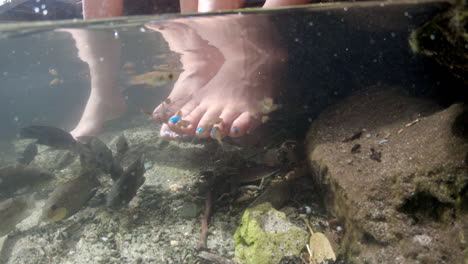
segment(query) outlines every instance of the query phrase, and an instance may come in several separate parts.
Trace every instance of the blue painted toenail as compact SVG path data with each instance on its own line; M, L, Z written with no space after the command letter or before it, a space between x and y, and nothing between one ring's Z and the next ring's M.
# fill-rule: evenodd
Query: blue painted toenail
M164 132L165 135L170 135L171 133L171 131L167 130L165 131Z
M168 113L172 111L170 109L165 109L167 110L164 112Z
M176 137L180 137L180 134L175 133L174 137L175 136Z
M179 121L180 121L181 117L177 116L175 116L169 119L170 121L171 122L175 124L176 123Z
M196 132L199 133L201 133L203 130L204 129L200 127L198 128L197 128Z
M232 130L234 133L238 133L239 131L237 127L233 127Z
M212 134L216 133L215 132L215 130L213 129L209 132Z

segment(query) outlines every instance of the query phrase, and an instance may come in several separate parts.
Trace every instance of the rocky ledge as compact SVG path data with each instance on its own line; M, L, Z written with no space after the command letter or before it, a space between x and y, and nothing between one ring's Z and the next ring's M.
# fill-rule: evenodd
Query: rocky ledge
M397 89L386 87L373 87L348 98L324 111L313 124L308 134L307 149L308 157L315 179L322 188L327 208L344 226L344 235L340 242L341 253L347 263L468 263L467 235L468 223L468 124L468 110L466 105L456 104L444 109L430 101L408 97Z

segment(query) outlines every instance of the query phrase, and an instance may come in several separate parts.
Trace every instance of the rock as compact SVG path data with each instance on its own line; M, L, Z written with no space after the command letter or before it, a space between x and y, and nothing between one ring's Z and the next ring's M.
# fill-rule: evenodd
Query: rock
M285 214L274 209L270 203L263 203L254 207L246 209L243 215L241 224L234 234L235 244L235 257L240 263L249 264L260 264L265 263L270 264L279 263L283 257L298 255L307 243L308 237L308 233L287 221Z
M467 196L468 176L467 108L456 103L443 111L432 102L406 97L394 89L379 87L374 90L367 90L348 98L323 112L312 125L307 138L307 149L308 157L315 179L324 191L326 206L333 216L345 220L344 235L341 244L347 263L395 263L396 258L401 263L464 263L467 254L465 237L468 224ZM343 143L344 138L364 129L372 136L359 138ZM350 153L354 144L362 145L360 152ZM379 153L380 161L372 158L373 153ZM384 139L389 140L384 144L378 145Z

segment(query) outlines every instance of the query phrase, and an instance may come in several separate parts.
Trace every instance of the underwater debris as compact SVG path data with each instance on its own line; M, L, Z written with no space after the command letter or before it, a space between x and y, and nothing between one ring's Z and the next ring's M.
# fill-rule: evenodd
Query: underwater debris
M373 148L370 148L371 153L370 156L371 159L377 161L377 162L381 162L382 153L377 151Z
M412 126L417 123L420 122L420 119L415 119L415 120L409 123L405 124L405 127L409 127Z
M36 144L35 143L31 143L26 146L26 147L19 158L18 157L18 162L24 165L28 165L29 164L33 161L35 157L38 153L38 149Z
M0 237L1 237L7 234L16 227L17 224L27 217L32 213L31 211L34 207L34 200L29 196L20 196L14 197L0 202Z
M45 145L53 148L62 149L69 149L75 145L76 141L70 133L59 128L48 126L35 125L21 128L19 133L21 138L25 138L36 139L36 144Z
M29 189L35 189L42 186L55 179L54 175L50 173L35 167L25 166L21 164L13 164L1 167L0 168L0 197L10 197L21 190L24 191L29 191Z
M363 130L359 130L361 131L358 131L354 133L350 136L342 140L343 143L349 142L360 138L362 136Z
M114 208L120 208L127 205L133 198L136 194L138 190L143 184L145 180L144 173L145 173L144 160L144 155L140 155L140 157L136 160L124 171L122 175L113 185L110 192L108 194L106 203L107 207Z
M212 137L218 142L221 147L223 146L222 138L222 134L220 128L218 127L213 127L210 133L211 133Z
M207 251L201 251L198 253L198 257L205 260L209 261L216 264L235 264L236 262L234 261L221 256Z
M200 219L201 225L201 229L200 238L197 245L197 250L206 249L207 247L207 240L208 232L209 220L211 216L212 212L213 197L211 196L213 195L211 190L208 190L206 199L205 200L205 210L203 215Z
M361 146L360 144L356 144L351 148L350 152L353 153L355 153L360 152Z
M96 176L96 170L89 169L85 169L79 175L75 177L60 183L49 196L42 210L42 214L41 219L46 222L53 222L65 219L75 214L93 197L97 189L100 184Z

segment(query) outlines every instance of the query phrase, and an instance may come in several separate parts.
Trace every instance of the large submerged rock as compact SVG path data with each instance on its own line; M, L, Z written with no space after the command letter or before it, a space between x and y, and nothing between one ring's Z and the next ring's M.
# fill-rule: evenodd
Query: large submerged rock
M344 222L345 232L340 244L348 263L468 263L467 239L468 217L468 165L468 121L466 106L458 104L442 109L430 102L407 97L393 89L377 87L351 97L324 111L313 124L308 135L308 158L316 179L325 192L325 202L331 213Z

